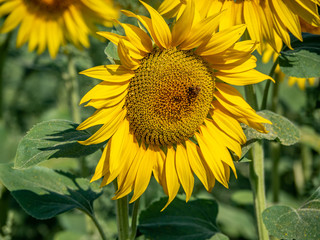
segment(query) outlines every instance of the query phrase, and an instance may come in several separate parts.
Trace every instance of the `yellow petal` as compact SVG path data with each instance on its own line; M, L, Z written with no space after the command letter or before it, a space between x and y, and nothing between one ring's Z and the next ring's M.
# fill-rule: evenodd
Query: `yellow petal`
M118 128L110 140L111 144L110 153L110 158L114 160L112 161L110 161L110 172L112 172L117 168L118 168L121 157L119 156L123 155L123 151L125 150L124 143L125 145L125 141L129 132L129 125L127 121L125 120L120 123Z
M77 128L77 130L83 130L91 127L94 126L108 123L108 122L112 121L112 119L122 111L122 109L123 105L121 104L108 108L103 108L98 110L92 115L80 124Z
M94 109L108 108L118 105L124 106L124 100L127 94L127 90L117 95L112 97L101 99L91 99L85 106L85 107L90 106L96 108Z
M124 44L123 40L120 40L118 44L118 54L122 65L126 68L131 70L135 70L136 69L140 66L138 62L134 61L132 57L130 55L128 50Z
M108 32L97 32L97 34L103 37L104 37L113 43L117 46L118 46L120 40L122 40L122 42L128 51L130 56L133 58L137 59L141 59L145 57L146 55L147 54L141 51L129 41L128 41L126 36L122 36L114 33Z
M287 28L291 33L301 41L302 41L301 30L300 24L298 16L294 14L282 0L273 0L272 2L275 12L279 17L279 18L281 21Z
M159 184L163 186L163 178L165 178L164 174L163 173L165 159L165 155L163 151L158 147L154 147L154 151L156 152L156 161L153 170L153 174L156 180Z
M1 33L5 33L10 31L16 27L18 26L18 25L23 19L26 14L26 10L23 4L21 4L14 9L6 19L1 28Z
M201 127L200 125L200 133L195 133L200 149L203 155L206 162L210 168L215 178L223 185L227 188L228 186L227 182L226 182L224 170L223 165L220 159L220 155L219 152L215 152L212 150L217 150L217 146L215 146L216 142L211 136L208 131L207 127L202 125Z
M262 42L263 38L260 20L260 16L255 6L256 4L256 2L252 1L244 1L243 3L244 5L243 12L245 23L247 24L247 28L250 35L251 39L260 43ZM259 52L260 54L262 50L261 48L261 44L259 44L259 49L258 47Z
M122 110L116 117L109 122L105 124L96 132L90 137L86 140L82 141L79 141L80 144L87 145L96 144L101 143L107 140L115 133L119 126L119 125L123 120L126 114L126 110Z
M180 183L179 182L175 164L175 151L172 147L168 147L167 150L167 154L165 164L165 169L166 187L168 195L168 200L166 204L161 211L163 211L173 200L177 194L180 187Z
M215 75L216 77L225 82L230 84L240 86L252 84L260 82L268 79L274 81L271 77L260 72L254 69L252 69L247 71L238 73L220 72L216 72Z
M113 98L119 95L125 91L126 91L129 85L129 83L115 83L113 84L109 82L101 82L101 83L97 85L93 88L81 99L80 104L84 103L92 99L100 99Z
M204 19L191 28L190 34L188 36L185 40L179 47L179 49L183 50L187 50L192 49L201 45L202 44L206 43L215 32L219 24L219 19L221 15L219 13L218 15L214 15Z
M146 189L150 181L152 171L156 161L156 152L154 151L150 148L148 148L144 155L139 164L139 168L138 168L134 184L134 193L129 203L133 202L141 196Z
M179 144L177 144L176 153L176 158L175 158L177 174L179 178L181 184L186 194L186 203L190 198L193 190L194 182L194 177L190 167L187 152L183 145Z
M93 176L90 181L91 182L95 181L101 178L106 175L109 171L109 162L110 146L110 142L108 142L104 149L101 157L95 169L95 172Z
M125 177L118 187L119 187L115 197L112 199L116 199L121 198L126 195L130 193L133 189L134 185L134 181L136 180L137 173L140 165L146 153L146 149L144 145L145 144L142 144L134 160L133 160L131 165Z
M196 175L208 191L209 191L209 186L207 178L206 169L206 167L201 160L199 153L198 147L192 142L189 140L186 141L186 146L189 163L192 170Z
M174 25L172 29L172 46L174 47L178 45L185 40L188 36L190 32L193 22L195 10L194 1L192 0L187 2L187 6L181 17L179 19Z
M158 41L160 44L159 48L160 47L167 48L165 49L170 48L172 40L172 38L170 30L167 24L160 14L153 8L147 4L141 1L139 1L143 4L150 14L151 17L153 30L155 34L154 36Z
M87 76L109 82L117 83L118 82L125 82L131 79L136 74L132 71L127 69L120 65L100 65L80 72L80 74L83 74Z
M130 24L126 24L118 22L124 29L127 37L128 37L129 41L140 50L146 53L150 53L153 49L152 42L148 34L138 27L135 26Z
M245 25L237 25L239 26L234 26L228 29L219 32L213 35L209 41L205 44L196 49L196 53L197 53L201 56L206 56L215 54L220 53L231 47L232 47L232 45L236 43L245 31L246 27Z
M212 115L213 120L225 133L230 135L231 136L242 145L246 143L246 137L238 121L231 116L227 114L227 112L222 109L219 109L215 104L216 101L213 102L213 107L215 108Z

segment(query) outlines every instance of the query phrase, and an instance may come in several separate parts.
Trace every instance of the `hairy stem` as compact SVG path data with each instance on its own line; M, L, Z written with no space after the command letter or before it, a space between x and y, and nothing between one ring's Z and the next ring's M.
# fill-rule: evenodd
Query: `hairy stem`
M250 180L254 196L254 203L257 223L258 233L260 240L268 240L269 238L268 231L263 223L262 214L266 207L265 187L264 182L265 184L264 175L264 155L262 143L261 141L256 141L258 142L253 143L252 152L252 161L250 164Z
M267 103L268 95L271 83L270 79L269 81L267 81L264 91L263 98L262 102L261 107L262 110L267 108ZM277 68L278 62L278 58L277 58L274 63L270 71L269 75L270 77L274 77L276 66ZM276 82L277 84L277 79L275 80Z
M261 141L256 141L258 142L253 143L253 146L251 150L252 160L250 164L250 180L253 192L254 198L254 204L256 216L257 226L258 230L259 240L268 240L269 238L267 230L263 224L262 213L266 207L265 187L264 174L264 155L262 143ZM257 98L252 85L247 85L249 86L245 86L245 90L246 96L248 102L254 109L258 110Z
M140 198L138 198L135 202L134 204L132 216L131 227L131 232L130 239L133 240L134 240L136 235L137 229L137 218L139 210L139 206Z
M117 219L118 235L118 239L121 240L127 240L129 237L129 223L128 204L128 197L126 196L122 198L116 200L116 207L117 211L116 213ZM114 184L115 190L117 190L118 189L116 180L115 179Z
M102 228L94 214L84 210L82 209L78 209L88 215L93 222L97 228L102 239L103 240L107 240L107 238Z

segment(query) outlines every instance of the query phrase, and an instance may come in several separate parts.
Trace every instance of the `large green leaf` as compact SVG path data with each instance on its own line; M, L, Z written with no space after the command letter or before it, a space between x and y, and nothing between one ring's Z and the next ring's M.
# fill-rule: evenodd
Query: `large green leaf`
M279 142L283 145L288 146L292 145L298 142L300 138L300 133L298 128L291 122L286 118L280 115L267 110L262 111L256 112L261 116L265 118L270 120L273 124L265 124L265 127L268 133L261 133L243 124L244 132L247 138L247 143L242 147L243 157L247 151L251 148L251 144L257 140L262 139L270 140L271 141L275 140Z
M263 213L263 219L264 223L270 234L278 238L285 239L308 240L316 240L320 239L320 186L307 203L297 209L292 208L287 206L273 206L266 209Z
M139 231L148 237L159 240L169 240L173 239L180 240L197 240L208 239L220 232L219 231L216 224L216 219L218 211L218 206L216 201L202 199L186 202L177 198L162 212L160 211L166 203L167 198L163 198L155 202L149 207L141 213L139 220L139 225L138 227ZM219 239L223 239L221 234Z
M92 136L86 131L77 131L76 128L78 125L72 122L65 120L52 120L48 121L42 122L33 127L24 137L19 144L15 160L14 167L18 169L21 169L29 167L51 158L70 157L77 157L89 155L101 148L103 144L91 145L87 146L79 144L78 141L84 140Z
M287 47L284 48L279 57L279 62L281 70L287 75L290 76L304 78L316 77L320 77L320 35L314 35L306 33L303 36L303 43L297 39L292 39L291 43L293 50L291 50Z
M94 200L100 196L101 192L97 184L90 184L87 179L77 178L69 174L52 170L44 167L35 166L31 168L20 170L13 169L11 164L0 164L0 179L5 187L10 191L12 195L26 212L37 219L47 219L72 209L77 208L89 213L93 214L93 209L92 205Z

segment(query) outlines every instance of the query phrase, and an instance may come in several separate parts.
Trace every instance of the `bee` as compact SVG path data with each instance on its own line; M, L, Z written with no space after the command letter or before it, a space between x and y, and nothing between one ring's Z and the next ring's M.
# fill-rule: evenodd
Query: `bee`
M197 85L198 86L193 86L193 84L190 88L189 86L187 92L188 96L188 100L189 104L190 104L192 100L196 98L199 94L201 90L201 86Z

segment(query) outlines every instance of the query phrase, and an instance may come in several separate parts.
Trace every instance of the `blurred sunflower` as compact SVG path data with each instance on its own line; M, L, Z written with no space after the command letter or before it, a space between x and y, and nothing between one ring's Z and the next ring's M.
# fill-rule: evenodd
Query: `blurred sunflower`
M17 47L21 46L28 41L29 51L32 51L37 48L37 53L40 54L48 47L51 57L55 57L59 49L59 47L69 41L77 47L89 47L89 42L88 35L96 32L97 30L94 24L97 23L107 26L112 26L111 18L117 18L118 12L113 6L112 0L0 0L0 17L9 14L0 30L2 34L10 31L20 25L17 38Z
M220 31L238 24L246 24L251 39L260 43L265 39L273 48L278 54L282 47L282 40L291 49L289 31L302 42L301 30L299 22L299 16L313 26L320 26L320 20L318 10L319 0L299 0L295 1L289 0L230 0L198 0L196 6L199 16L208 17L220 12L224 12L220 20ZM186 7L187 0L164 0L158 10L161 14L169 17L176 16L180 16ZM262 47L261 45L257 48L261 55Z
M230 168L237 174L230 151L240 158L241 154L241 144L245 143L246 139L239 122L249 125L259 131L266 132L263 123L271 122L256 114L236 89L227 84L243 85L256 83L271 78L253 69L256 65L256 58L250 54L255 50L255 43L251 41L237 42L246 29L244 25L237 26L215 33L219 23L215 17L210 17L194 24L195 8L191 0L185 11L170 30L162 16L150 6L142 2L150 14L151 18L124 11L127 16L137 18L147 30L151 37L143 30L133 25L120 23L125 31L126 37L108 32L98 32L117 46L121 65L106 65L94 67L80 73L103 81L92 89L82 98L81 103L89 102L85 105L98 109L94 114L78 126L79 131L97 125L102 125L98 131L81 144L98 144L109 139L94 173L92 182L103 177L102 187L117 178L118 188L114 199L120 198L134 191L130 202L136 201L146 189L152 174L169 197L167 205L174 199L181 185L185 192L187 202L192 194L194 183L194 174L198 177L208 191L212 189L216 180L227 188L230 175Z

